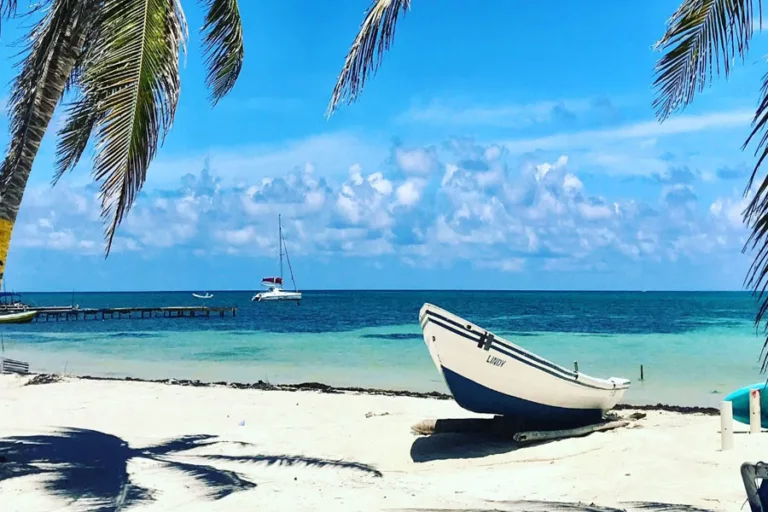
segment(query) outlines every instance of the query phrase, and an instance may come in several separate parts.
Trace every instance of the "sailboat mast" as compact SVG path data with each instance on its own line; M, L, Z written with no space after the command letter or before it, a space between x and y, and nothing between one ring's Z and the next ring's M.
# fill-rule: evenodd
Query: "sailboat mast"
M282 281L283 275L283 271L282 250L282 237L281 218L281 214L279 214L279 238L278 242L279 246L280 262L280 277Z

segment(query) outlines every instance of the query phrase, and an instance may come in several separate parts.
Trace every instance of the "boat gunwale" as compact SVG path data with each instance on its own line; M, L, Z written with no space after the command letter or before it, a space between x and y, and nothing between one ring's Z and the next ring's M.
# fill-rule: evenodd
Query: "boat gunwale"
M493 335L495 341L506 351L492 344L491 348L505 355L512 357L522 363L566 381L586 387L602 391L627 390L631 384L631 380L616 377L612 378L623 381L619 383L613 380L593 377L587 374L574 372L546 359L536 355L502 337L498 337L494 333L430 303L425 303L420 312L420 323L423 330L427 323L431 322L440 327L451 330L450 326L443 325L434 318L429 318L428 314L441 318L441 314L431 310L437 310L449 316L443 318L463 331L455 333L476 343L480 341L482 334L472 329L474 328ZM450 317L460 320L466 325L450 318ZM518 354L506 352L507 349ZM467 329L466 324L473 328ZM529 360L521 359L521 356Z

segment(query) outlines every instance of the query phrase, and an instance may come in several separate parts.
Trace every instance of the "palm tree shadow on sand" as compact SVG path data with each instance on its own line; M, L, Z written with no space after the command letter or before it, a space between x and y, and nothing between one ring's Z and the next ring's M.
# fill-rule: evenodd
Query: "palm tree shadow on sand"
M249 481L239 473L196 462L181 462L169 458L193 449L225 443L210 435L183 436L153 446L134 448L117 436L93 430L77 429L64 429L55 433L5 438L0 440L0 481L34 475L44 475L48 477L43 484L46 491L56 496L74 500L86 499L95 504L87 510L95 512L109 512L133 505L154 501L153 491L133 483L127 470L128 462L133 459L152 460L195 479L206 489L208 499L219 500L235 492L256 488L256 483ZM300 456L276 455L233 456L229 455L193 455L199 460L276 465L300 465L318 468L342 468L363 472L375 477L383 476L378 470L362 463ZM247 447L248 443L236 443Z
M629 511L636 512L644 511L659 512L714 512L709 509L703 509L687 505L651 502L636 502L626 503L627 508L606 507L587 503L552 501L520 500L518 501L495 501L490 503L488 508L454 509L426 509L414 508L393 510L393 512L625 512Z

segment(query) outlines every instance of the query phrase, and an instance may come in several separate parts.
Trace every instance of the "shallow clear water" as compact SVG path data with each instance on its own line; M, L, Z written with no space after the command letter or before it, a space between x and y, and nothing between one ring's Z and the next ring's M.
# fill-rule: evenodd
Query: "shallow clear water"
M278 383L317 381L338 385L446 391L421 339L417 313L424 302L434 303L568 368L578 361L580 371L598 377L619 376L634 380L625 400L632 403L664 402L682 404L715 405L730 391L766 378L759 373L759 357L763 339L754 329L755 302L747 292L457 292L433 291L308 291L299 307L294 303L251 303L251 292L217 292L207 305L238 306L237 317L207 318L64 321L0 326L7 356L29 360L33 371L153 378L183 378L248 382L260 379ZM82 307L173 306L201 304L190 292L146 293L24 294L25 302L41 305L78 304ZM645 381L639 381L639 365L645 365Z

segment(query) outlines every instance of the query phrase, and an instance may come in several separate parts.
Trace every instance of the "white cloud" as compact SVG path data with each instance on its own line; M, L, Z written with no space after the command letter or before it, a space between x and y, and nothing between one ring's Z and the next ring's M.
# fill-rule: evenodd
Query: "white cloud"
M747 127L754 116L754 111L743 109L696 115L682 115L674 116L661 123L655 120L636 122L613 128L583 131L536 138L507 140L499 143L503 145L510 151L514 153L523 153L538 150L563 150L579 147L592 147L597 143L601 143L633 139L642 139L677 134L736 127Z
M409 178L397 188L396 195L398 204L403 206L410 207L415 205L419 200L421 196L421 190L425 184L424 180Z
M450 141L450 152L429 164L446 172L405 172L402 165L388 171L372 171L357 161L347 166L347 176L341 180L322 175L313 165L303 165L290 172L259 177L243 183L227 184L215 170L185 175L172 187L144 192L118 232L114 251L140 251L142 255L177 249L194 254L224 253L273 256L277 251L275 228L278 213L283 215L283 226L291 255L395 257L412 265L448 264L459 260L509 273L532 269L568 270L604 268L612 258L622 261L639 260L666 261L739 251L745 233L740 216L744 202L729 195L715 201L701 201L694 181L672 182L689 175L678 171L659 174L657 197L645 202L624 198L620 194L598 195L579 177L580 170L565 153L549 160L532 158L518 164L497 145L484 146L465 141ZM40 249L96 254L103 252L99 204L94 190L61 185L53 189L32 187L28 190L14 234L14 245L31 250ZM410 170L425 169L412 160Z
M437 166L437 154L434 147L426 148L404 149L399 147L395 149L394 155L397 166L407 174L426 175L431 173Z
M594 107L594 101L586 99L574 99L576 100L542 101L524 104L468 105L466 101L433 101L424 105L414 105L404 112L396 117L396 122L436 125L466 126L475 125L520 128L535 124L549 122L564 116L573 115L587 111Z
M334 176L356 162L368 167L372 167L385 159L389 150L388 146L378 144L354 134L342 132L315 135L278 144L262 144L222 148L211 147L190 155L169 154L161 150L156 160L151 165L146 186L151 188L175 186L179 178L192 170L201 168L206 158L210 159L223 183L229 186L245 183L252 183L258 179L277 176L298 165L304 165L311 162L317 172L329 177ZM88 181L88 176L83 174L80 179Z

